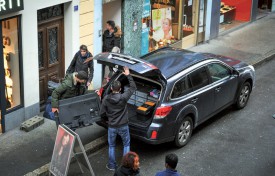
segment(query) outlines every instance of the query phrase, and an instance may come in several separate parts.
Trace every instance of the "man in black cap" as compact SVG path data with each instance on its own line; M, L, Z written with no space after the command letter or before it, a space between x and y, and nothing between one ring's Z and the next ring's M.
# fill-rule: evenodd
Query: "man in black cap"
M86 72L84 71L78 71L80 72L75 72L71 74L67 74L65 78L62 82L52 93L52 98L51 102L52 108L52 112L58 112L58 101L62 99L70 98L76 96L82 95L86 92L86 88L85 84L88 79L88 76Z

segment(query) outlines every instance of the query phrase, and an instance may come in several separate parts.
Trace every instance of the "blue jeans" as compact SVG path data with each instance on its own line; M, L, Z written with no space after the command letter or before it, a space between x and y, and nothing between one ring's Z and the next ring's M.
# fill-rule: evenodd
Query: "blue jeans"
M118 128L113 128L109 127L108 130L108 134L109 152L109 159L108 166L111 168L116 168L117 165L116 164L115 154L116 138L118 134L121 138L123 143L123 155L124 155L130 151L130 138L129 129L128 125L123 126Z

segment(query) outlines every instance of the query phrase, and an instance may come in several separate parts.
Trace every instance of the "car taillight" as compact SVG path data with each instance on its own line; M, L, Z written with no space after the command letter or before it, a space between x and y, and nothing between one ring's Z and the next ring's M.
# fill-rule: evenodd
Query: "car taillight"
M171 112L172 108L171 106L165 106L161 107L158 107L155 113L154 119L155 118L164 118L165 117Z
M151 135L151 139L156 139L157 137L157 131L152 131Z

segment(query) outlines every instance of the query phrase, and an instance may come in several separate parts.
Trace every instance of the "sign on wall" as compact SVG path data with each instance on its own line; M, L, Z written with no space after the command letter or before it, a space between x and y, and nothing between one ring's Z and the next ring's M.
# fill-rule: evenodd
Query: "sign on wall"
M141 49L141 55L144 55L148 53L149 49L149 28L145 27L147 28L143 28L142 30L142 34Z
M3 15L14 12L19 11L24 9L23 0L0 0L0 16Z
M150 16L151 8L150 0L143 0L143 11L142 18L149 17Z
M156 9L152 10L153 29L154 32L153 35L154 40L158 42L158 41L163 40L170 40L172 35L172 23L171 12L171 8L162 8L160 9Z

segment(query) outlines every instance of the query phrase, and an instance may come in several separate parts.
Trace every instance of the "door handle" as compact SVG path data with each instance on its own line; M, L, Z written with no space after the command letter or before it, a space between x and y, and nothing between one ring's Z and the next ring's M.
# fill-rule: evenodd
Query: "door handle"
M217 92L219 92L221 89L221 87L216 87L215 90Z
M199 98L193 98L191 101L191 103L196 103L198 99Z

